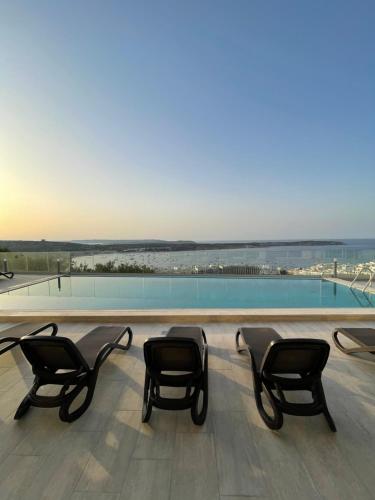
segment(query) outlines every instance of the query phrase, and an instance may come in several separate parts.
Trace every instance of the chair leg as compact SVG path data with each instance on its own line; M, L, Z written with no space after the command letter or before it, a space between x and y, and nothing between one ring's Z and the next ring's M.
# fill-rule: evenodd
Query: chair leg
M202 336L205 344L207 344L207 340L206 335L203 329L202 331Z
M151 379L147 372L146 373L145 377L144 394L143 402L142 415L142 422L146 423L147 422L148 422L151 416L152 411L151 392L152 388L152 384Z
M24 416L29 409L31 405L29 394L27 394L19 406L14 416L14 419L17 420Z
M256 403L257 408L260 415L263 420L268 427L273 430L277 430L281 428L283 424L283 414L276 405L270 393L266 387L259 384L254 381L254 391ZM263 404L262 397L262 392L264 392L272 408L274 415L273 417L268 414L265 409Z
M34 381L33 385L18 407L14 417L15 420L18 420L26 414L29 409L33 404L32 403L32 396L35 396L37 392L41 385L40 381L38 377L36 377Z
M323 411L323 413L332 432L336 432L337 431L336 426L332 417L330 414L328 409L327 407L327 405Z
M200 385L196 391L196 396L195 400L191 409L191 416L193 421L195 425L203 425L205 421L207 415L208 405L208 357L206 349L205 360L205 367L204 371L202 375L202 380ZM202 410L198 413L199 398L201 391L203 394Z
M332 335L333 342L340 351L346 354L350 354L350 349L345 348L338 339L339 331L335 330Z
M324 391L323 386L321 381L319 381L317 385L317 391L316 391L322 406L322 413L323 413L332 432L336 432L337 431L336 426L332 417L329 411L326 400Z
M236 349L237 353L241 353L247 350L247 347L241 347L239 342L239 338L241 334L242 333L238 330L235 337L235 341Z
M60 419L65 422L72 422L78 419L88 408L92 401L96 383L97 378L96 374L92 374L84 378L86 379L81 383L73 390L71 394L67 394L66 398L63 402L60 407L59 414ZM72 404L85 388L87 388L87 392L83 402L75 411L69 412L69 410Z

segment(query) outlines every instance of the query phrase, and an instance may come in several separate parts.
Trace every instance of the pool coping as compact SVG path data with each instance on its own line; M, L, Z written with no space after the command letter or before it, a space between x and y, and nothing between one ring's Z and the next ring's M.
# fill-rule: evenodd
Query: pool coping
M364 320L375 320L375 308L368 309L364 308L288 308L282 309L272 308L268 309L174 309L140 310L6 310L0 311L0 322L51 322L61 322L130 323L181 323L240 322L289 321L320 321L353 320L357 321Z

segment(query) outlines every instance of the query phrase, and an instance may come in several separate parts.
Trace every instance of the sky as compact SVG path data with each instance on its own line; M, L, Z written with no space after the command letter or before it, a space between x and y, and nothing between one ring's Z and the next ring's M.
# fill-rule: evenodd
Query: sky
M375 2L371 0L225 0L44 1L0 1L0 239L34 239L143 238L221 240L375 237Z

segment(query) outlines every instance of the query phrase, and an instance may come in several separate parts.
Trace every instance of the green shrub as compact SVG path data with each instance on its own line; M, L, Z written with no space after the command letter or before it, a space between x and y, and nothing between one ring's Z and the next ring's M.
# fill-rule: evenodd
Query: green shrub
M73 264L72 269L73 272L81 272L110 273L122 273L126 274L135 273L154 273L154 270L152 268L145 265L131 264L126 264L122 263L116 266L115 261L111 260L105 263L97 263L94 268L90 268L87 264L82 264L77 265Z

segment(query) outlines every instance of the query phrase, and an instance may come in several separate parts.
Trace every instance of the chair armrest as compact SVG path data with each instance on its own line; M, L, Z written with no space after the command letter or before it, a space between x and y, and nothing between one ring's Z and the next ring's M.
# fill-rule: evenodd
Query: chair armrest
M50 328L52 329L51 336L56 336L57 332L58 332L58 328L57 324L53 323L49 323L39 328L27 335L28 336L33 336L45 330Z
M4 343L8 343L9 345L4 348L3 347L0 351L0 355L3 354L14 347L19 344L20 341L20 337L5 337L0 339L0 344ZM56 336L58 330L58 326L54 323L49 323L40 327L25 336L33 336L49 328L52 328L51 336Z
M94 371L97 371L107 358L114 348L116 348L117 344L113 343L107 343L102 346L97 355L94 367Z

